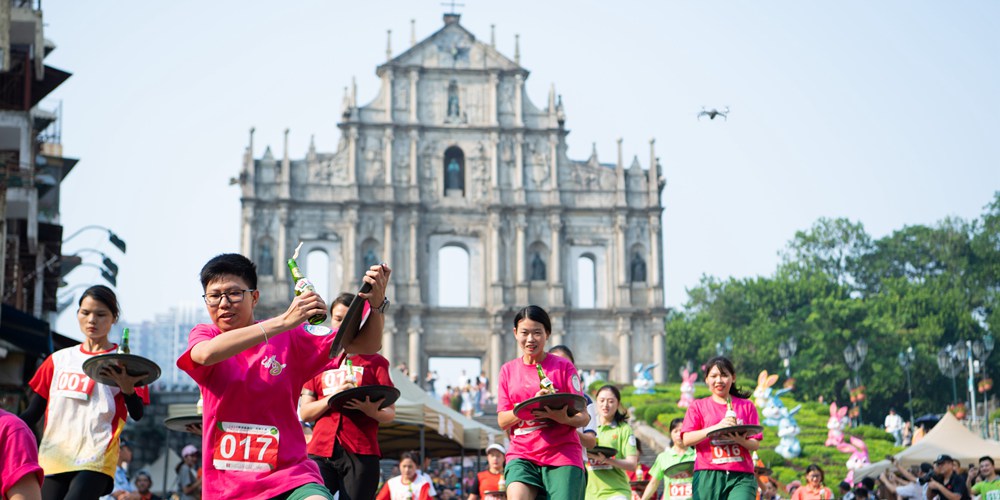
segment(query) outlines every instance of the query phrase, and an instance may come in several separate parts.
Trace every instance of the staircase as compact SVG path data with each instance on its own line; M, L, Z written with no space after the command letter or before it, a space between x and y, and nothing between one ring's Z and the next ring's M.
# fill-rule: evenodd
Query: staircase
M472 417L474 420L493 429L500 431L497 419L497 405L493 403L481 405L482 415Z

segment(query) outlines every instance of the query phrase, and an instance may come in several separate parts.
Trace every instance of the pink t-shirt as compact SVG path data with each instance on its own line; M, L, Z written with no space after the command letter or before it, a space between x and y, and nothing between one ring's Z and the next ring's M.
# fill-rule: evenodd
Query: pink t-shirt
M220 330L213 325L203 324L194 327L189 336L189 349L177 360L177 366L186 372L199 384L203 397L203 498L271 498L308 483L324 484L317 465L307 457L305 440L297 414L297 400L304 383L321 370L330 361L327 354L336 332L324 326L303 325L270 338L267 344L263 342L221 362L208 366L197 364L191 358L191 349L197 344L220 335Z
M564 466L568 465L583 468L583 449L576 434L576 428L553 422L522 421L509 429L510 445L507 450L506 458L508 462L518 458L527 460L537 465L550 466ZM498 381L498 412L510 411L519 403L535 396L539 389L539 377L534 364L525 364L520 357L504 364L500 371ZM564 393L582 394L580 379L574 366L569 360L553 355L546 355L540 366L552 382L557 392Z
M0 498L6 498L11 487L24 477L33 473L41 487L44 474L38 463L38 453L34 434L24 422L15 415L0 409Z
M753 473L754 468L750 451L734 442L719 438L710 438L702 441L695 446L696 451L695 470L714 470ZM703 429L715 425L724 418L727 410L726 404L715 402L710 396L693 402L687 409L681 429L682 434ZM738 425L758 425L758 415L756 406L750 400L734 397L732 399L733 408L737 415ZM762 433L750 437L751 439L762 440Z

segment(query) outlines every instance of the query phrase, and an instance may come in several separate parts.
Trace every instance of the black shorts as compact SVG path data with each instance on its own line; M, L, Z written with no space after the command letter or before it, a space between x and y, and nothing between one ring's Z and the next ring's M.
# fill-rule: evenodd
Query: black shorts
M344 449L337 440L331 458L309 455L319 466L325 484L332 494L340 493L339 500L373 500L377 495L380 475L379 457L374 455L358 455Z

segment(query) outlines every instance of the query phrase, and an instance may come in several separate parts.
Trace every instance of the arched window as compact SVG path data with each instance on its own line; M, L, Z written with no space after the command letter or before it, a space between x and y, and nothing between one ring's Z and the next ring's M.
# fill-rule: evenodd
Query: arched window
M578 308L585 309L595 308L597 300L596 259L593 255L588 253L580 256L577 260L577 277L576 304Z
M548 267L549 253L548 247L539 240L529 246L527 258L528 268L527 267L528 279L531 281L543 281L547 280L549 271Z
M362 245L362 253L360 263L362 267L361 272L364 273L372 266L384 261L381 257L381 250L377 240L369 238Z
M318 294L325 300L332 300L329 281L330 271L330 259L328 254L325 250L319 249L310 250L306 257L304 272L306 276L313 284Z
M465 248L455 245L445 245L438 251L438 276L437 287L438 305L445 307L470 307L470 260L469 253Z
M647 282L647 264L643 256L645 255L645 248L641 245L637 244L632 247L629 259L629 274L630 282L634 283Z
M273 244L270 238L264 237L258 243L256 261L257 268L259 276L272 276L274 273L274 263Z
M465 177L464 153L458 146L451 146L445 150L443 159L444 187L444 196L457 196L464 197Z

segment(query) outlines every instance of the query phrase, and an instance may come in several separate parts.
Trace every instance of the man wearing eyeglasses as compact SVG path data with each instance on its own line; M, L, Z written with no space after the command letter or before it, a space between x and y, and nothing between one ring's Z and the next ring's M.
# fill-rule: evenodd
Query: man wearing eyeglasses
M255 264L240 254L224 254L211 259L203 268L200 275L206 305L212 324L196 325L189 337L189 348L176 363L199 384L204 401L203 464L203 498L283 498L289 500L332 500L315 463L307 458L305 440L297 417L296 400L302 385L329 361L327 354L334 339L334 331L326 327L302 324L311 316L326 313L326 305L320 296L308 291L294 298L286 311L278 316L258 321L254 317L254 308L260 299ZM381 348L382 314L370 314L358 335L345 349L350 353L373 354ZM366 311L379 308L385 301L385 289L391 270L384 264L370 267L363 280L373 288L358 296L367 302Z

